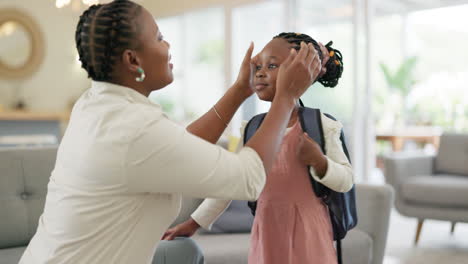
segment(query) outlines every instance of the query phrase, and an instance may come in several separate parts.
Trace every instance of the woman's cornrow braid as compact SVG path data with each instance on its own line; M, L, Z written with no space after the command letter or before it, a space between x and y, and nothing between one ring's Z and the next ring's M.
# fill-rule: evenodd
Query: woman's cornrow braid
M82 67L88 72L88 75L91 79L94 75L94 70L91 64L91 56L89 52L90 46L90 22L91 18L102 5L93 5L81 15L78 23L76 32L75 37L77 48L79 55L79 59L82 63Z
M114 70L114 66L118 58L125 49L134 49L138 46L135 41L138 30L135 20L141 9L139 5L127 0L117 0L108 4L95 6L90 7L83 15L77 28L76 40L82 66L88 73L89 77L97 81L110 81ZM82 29L86 26L86 30Z

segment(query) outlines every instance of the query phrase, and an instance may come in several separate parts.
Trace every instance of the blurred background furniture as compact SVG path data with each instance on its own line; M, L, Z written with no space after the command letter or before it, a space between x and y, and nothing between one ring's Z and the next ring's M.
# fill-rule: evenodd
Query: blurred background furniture
M0 112L0 147L29 146L51 145L55 145L60 142L64 128L69 118L69 113L42 113L22 111L10 111L8 112Z
M376 140L389 141L392 146L392 150L395 152L401 151L403 149L405 142L410 140L418 142L427 144L431 144L437 149L439 145L439 138L442 133L439 128L431 127L426 127L422 126L420 127L409 127L402 129L391 131L378 131L376 134Z
M18 262L25 248L36 231L38 219L43 210L49 177L55 163L57 146L50 147L10 148L0 149L0 210L3 216L0 220L0 264L12 264ZM359 221L357 227L349 232L343 243L343 255L347 264L381 264L384 256L389 222L389 218L393 195L392 189L388 186L378 186L358 184L356 189ZM239 217L245 219L245 215L238 213L233 214L236 209L228 211L221 217L225 223L218 223L218 231L215 235L199 231L193 238L203 250L207 263L214 264L227 263L231 264L242 263L247 263L250 235L249 231L238 233L231 233L241 230L247 230L245 226L236 230L236 225L242 225L242 223L236 223ZM187 219L203 200L191 198L184 198L181 212L174 225ZM243 207L250 213L246 205ZM226 223L232 226L226 228Z
M55 162L57 147L51 147L25 148L6 148L0 149L0 211L2 215L0 219L0 264L9 264L18 263L21 256L25 248L36 231L38 220L43 211L49 178Z
M420 236L424 220L427 219L433 219L453 222L451 232L454 232L455 222L468 222L468 134L454 134L446 133L441 136L439 150L436 156L420 155L409 155L401 153L396 153L389 155L384 158L384 173L387 183L393 186L396 192L395 206L398 212L405 216L418 218L418 223L414 243L417 244Z
M393 202L393 191L391 187L387 185L377 185L357 184L356 189L357 199L358 221L357 227L349 232L343 242L343 257L344 263L351 264L382 264L385 252L391 207ZM212 264L246 264L247 260L250 243L250 231L238 232L219 232L220 227L218 224L217 231L211 233L204 231L198 232L193 238L203 250L206 262ZM202 200L198 199L185 198L183 204L182 211L174 224L179 223L187 219L190 215L197 207ZM236 230L235 224L242 226L241 220L247 218L244 216L236 217L229 209L219 218L221 219L226 213L230 215L232 221L222 220L223 222L233 224L230 226L224 226L224 230ZM250 213L245 201L246 212Z

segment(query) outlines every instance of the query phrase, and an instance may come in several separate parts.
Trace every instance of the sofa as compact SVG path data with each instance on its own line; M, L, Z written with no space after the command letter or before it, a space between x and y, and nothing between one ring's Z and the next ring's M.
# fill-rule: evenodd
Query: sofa
M356 187L358 219L358 223L357 227L350 231L342 242L343 258L343 263L348 264L382 264L384 258L391 208L393 201L393 191L391 187L387 185L379 185L357 184ZM247 232L220 232L218 226L217 231L211 233L201 229L193 238L201 248L204 254L206 263L211 264L247 264L248 253L250 242L250 234ZM199 199L185 198L183 202L182 210L174 224L179 223L188 218L192 211L196 209L201 200ZM229 213L228 211L223 214Z
M414 244L418 244L425 218L451 222L452 226L451 230L453 234L456 222L463 222L468 223L468 134L444 133L441 137L437 155L410 155L403 153L395 153L384 157L384 173L387 183L393 186L396 194L395 205L396 209L401 215L418 219Z
M50 147L24 148L0 148L0 211L2 216L0 219L0 264L12 264L18 262L25 248L29 241L35 233L40 215L42 214L47 190L47 186L50 175L55 163L57 149L54 145Z
M12 148L0 149L0 209L2 216L0 220L0 264L12 264L18 262L26 246L36 230L38 219L43 210L49 176L54 166L57 147L36 147L34 148ZM390 208L392 203L393 195L392 189L388 186L377 186L361 184L357 184L356 188L359 220L357 227L349 232L343 243L343 258L345 264L381 264L383 259L389 223ZM231 263L229 264L246 263L249 245L249 233L222 233L212 234L205 232L198 232L193 238L203 250L205 257L206 263L210 264ZM187 197L183 199L182 212L172 225L183 222L197 207L202 200Z

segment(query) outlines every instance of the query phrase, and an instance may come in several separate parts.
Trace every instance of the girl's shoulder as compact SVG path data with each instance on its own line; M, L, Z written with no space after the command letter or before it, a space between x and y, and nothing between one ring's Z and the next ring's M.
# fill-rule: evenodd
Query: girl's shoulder
M325 133L336 132L340 132L343 127L342 123L340 121L332 119L332 118L323 113L321 113L322 125Z

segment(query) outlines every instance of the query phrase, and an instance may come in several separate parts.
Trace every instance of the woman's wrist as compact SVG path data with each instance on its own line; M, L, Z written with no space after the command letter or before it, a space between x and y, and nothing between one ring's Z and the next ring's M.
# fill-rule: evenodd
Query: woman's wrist
M198 229L200 226L191 216L187 222L188 225L190 225L190 227Z
M233 95L236 99L240 100L241 104L243 102L252 95L252 93L250 89L251 88L244 85L246 84L240 84L242 83L235 82L229 89L228 91L231 91Z
M279 94L276 94L272 102L272 104L279 104L292 109L295 107L296 103L296 99L291 97L291 96Z

